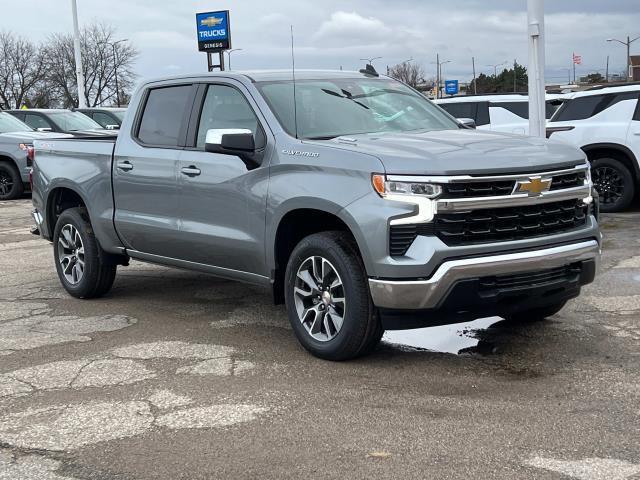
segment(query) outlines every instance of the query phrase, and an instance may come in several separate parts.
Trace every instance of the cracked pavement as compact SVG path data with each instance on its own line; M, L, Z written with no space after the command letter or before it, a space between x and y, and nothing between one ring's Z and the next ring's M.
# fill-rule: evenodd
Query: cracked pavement
M346 363L329 363L311 357L297 345L282 307L272 305L267 291L198 274L135 262L119 270L113 290L102 299L87 301L70 298L57 281L50 244L29 234L30 199L0 203L0 448L0 480L166 479L253 478L388 478L640 480L640 211L604 216L605 250L600 277L559 314L544 322L520 325L494 319L385 336L387 340L369 357Z

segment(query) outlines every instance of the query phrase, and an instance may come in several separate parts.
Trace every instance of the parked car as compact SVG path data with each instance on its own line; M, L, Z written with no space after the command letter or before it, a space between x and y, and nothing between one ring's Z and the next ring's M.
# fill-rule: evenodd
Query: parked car
M446 98L435 100L437 104L453 116L457 118L469 118L475 120L476 128L487 130L525 135L529 133L529 125L528 96L520 94L499 94L501 95L463 96ZM565 94L547 94L546 101L546 118L549 119L565 98Z
M105 294L112 287L118 265L127 265L129 258L209 273L270 288L276 303L284 302L293 331L302 345L316 356L336 361L368 353L379 341L384 330L458 322L470 317L497 315L514 320L540 319L555 314L595 276L601 242L588 164L584 152L572 146L540 139L467 129L415 91L393 79L367 72L297 71L295 90L290 71L198 74L146 82L136 91L118 137L35 142L33 215L43 237L52 241L57 273L64 288L74 297L91 298Z
M0 112L0 200L11 200L18 197L29 188L29 176L34 156L34 151L32 143L34 139L39 139L55 137L57 135L35 132L32 128L5 112Z
M638 101L640 94L640 83L613 87L598 87L585 91L573 93L565 103L561 106L548 123L547 136L554 140L565 142L580 148L586 153L591 163L594 185L599 194L602 212L615 212L625 210L635 197L640 181L640 105Z
M82 113L63 109L29 109L27 110L8 110L7 112L25 123L34 129L41 132L51 132L85 136L90 135L110 135L102 126Z
M103 128L109 130L115 130L119 129L126 112L126 108L90 107L92 108L77 108L73 110L84 114L99 124Z

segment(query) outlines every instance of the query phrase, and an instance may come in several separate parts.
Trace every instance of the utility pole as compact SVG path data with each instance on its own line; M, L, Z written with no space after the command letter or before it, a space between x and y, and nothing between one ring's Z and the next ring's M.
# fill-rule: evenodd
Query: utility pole
M609 55L607 55L606 64L606 69L605 82L608 83L609 81Z
M514 73L514 93L518 92L517 91L517 59L514 59L514 65L513 69Z
M631 64L630 57L630 48L631 44L640 38L640 36L630 40L630 36L627 36L626 42L616 39L610 38L605 41L610 42L614 41L626 46L626 51L627 59L626 57L627 65L627 81L632 80Z
M572 58L573 76L573 83L576 84L576 64L575 53L572 53Z
M545 79L544 75L545 61L544 10L544 0L527 0L528 20L528 70L529 74L528 79L529 101L529 134L535 137L546 138L545 93Z
M476 78L475 63L475 59L476 58L472 57L472 63L473 77L474 91L474 95L477 95L477 85Z
M74 32L74 51L76 68L76 72L78 95L78 104L79 108L86 108L86 104L83 69L81 53L80 33L79 32L77 8L76 0L71 0Z
M444 64L452 62L448 60L441 62L439 58L439 53L438 52L436 57L437 73L437 93L436 98L441 98L440 94L441 78L442 74L441 73L442 71L441 66ZM433 64L433 62L430 63Z

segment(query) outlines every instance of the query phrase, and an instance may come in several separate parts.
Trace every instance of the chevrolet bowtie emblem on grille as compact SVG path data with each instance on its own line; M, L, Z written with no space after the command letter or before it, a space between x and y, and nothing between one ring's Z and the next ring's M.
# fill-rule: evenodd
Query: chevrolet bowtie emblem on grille
M219 25L224 20L221 18L219 18L212 16L201 20L200 23L203 26L213 27Z
M540 177L530 177L529 180L522 180L518 181L514 193L526 193L530 196L539 196L540 194L549 190L551 183L552 179L543 179Z

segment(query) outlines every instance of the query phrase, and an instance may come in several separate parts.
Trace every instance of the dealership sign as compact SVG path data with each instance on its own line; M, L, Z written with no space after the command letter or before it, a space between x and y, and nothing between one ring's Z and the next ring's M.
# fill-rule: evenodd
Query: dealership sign
M459 93L459 84L458 80L446 80L445 83L445 93L448 95L455 95Z
M230 25L229 18L229 10L221 11L201 13L196 14L198 45L199 51L214 52L218 52L232 48L231 47Z

